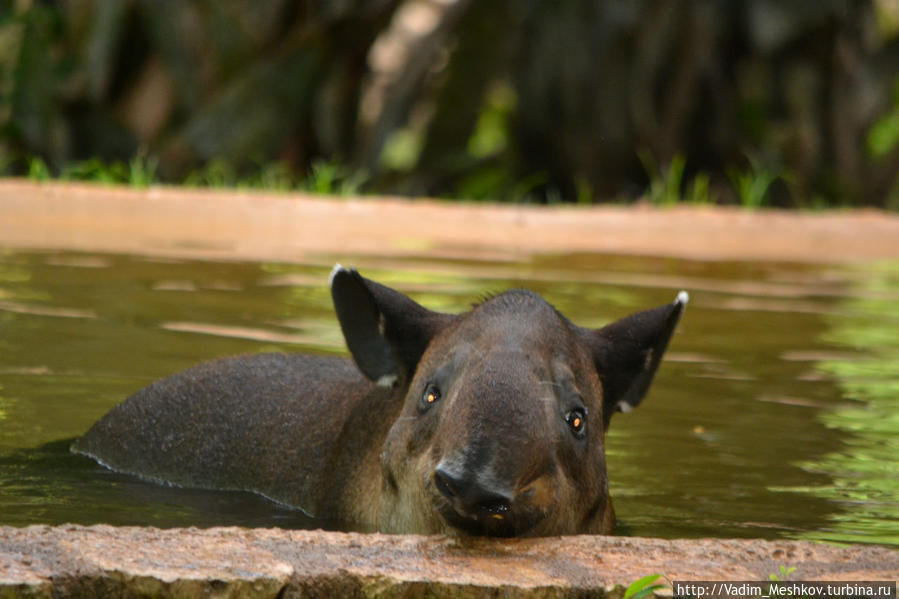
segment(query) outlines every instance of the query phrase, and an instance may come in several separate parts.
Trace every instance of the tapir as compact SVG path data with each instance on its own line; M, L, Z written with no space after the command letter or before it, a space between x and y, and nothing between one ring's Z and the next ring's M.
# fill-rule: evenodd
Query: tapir
M152 383L109 411L72 448L117 471L179 486L252 491L319 517L391 533L505 536L540 536L611 532L615 524L604 453L604 438L613 414L637 407L647 391L689 297L683 291L668 305L638 312L596 330L576 326L535 292L518 289L495 294L461 315L430 311L403 294L337 264L329 279L335 311L352 359L272 352L209 361Z

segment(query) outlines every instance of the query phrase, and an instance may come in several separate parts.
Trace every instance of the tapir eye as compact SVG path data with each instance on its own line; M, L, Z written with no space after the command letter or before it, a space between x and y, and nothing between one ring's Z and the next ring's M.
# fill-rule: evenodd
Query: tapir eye
M582 438L586 432L586 412L582 409L578 408L568 412L565 417L566 422L574 435L578 438Z
M438 388L433 384L428 384L425 389L421 399L421 409L422 411L426 410L439 401L441 397L441 394Z

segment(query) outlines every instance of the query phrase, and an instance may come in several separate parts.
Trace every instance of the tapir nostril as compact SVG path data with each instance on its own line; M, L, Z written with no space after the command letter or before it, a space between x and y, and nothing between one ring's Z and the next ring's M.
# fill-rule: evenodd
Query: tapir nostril
M472 517L481 516L502 517L512 509L512 501L506 494L493 491L485 488L473 477L456 476L443 467L439 466L435 470L434 475L435 485L442 495L453 503L454 508L459 512Z

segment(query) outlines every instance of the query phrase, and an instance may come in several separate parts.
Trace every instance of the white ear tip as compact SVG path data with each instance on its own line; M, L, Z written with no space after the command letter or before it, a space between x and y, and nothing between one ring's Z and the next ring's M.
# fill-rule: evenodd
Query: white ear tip
M687 291L681 290L677 295L675 302L683 305L687 305L689 301L689 295Z
M376 381L377 386L389 388L393 386L397 379L397 374L387 374L380 377L377 382Z
M328 287L332 287L334 278L338 272L344 272L349 270L339 263L337 263L330 272L328 282Z

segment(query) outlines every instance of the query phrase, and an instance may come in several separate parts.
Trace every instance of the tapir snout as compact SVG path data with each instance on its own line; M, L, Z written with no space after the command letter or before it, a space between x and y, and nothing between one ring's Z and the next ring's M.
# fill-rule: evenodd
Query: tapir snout
M672 304L636 313L597 330L577 327L534 292L515 289L487 299L466 313L454 315L430 311L406 296L338 265L329 279L337 317L353 360L309 355L261 354L210 361L156 382L132 395L96 423L72 448L116 470L184 486L250 490L301 509L314 516L358 524L385 532L527 536L611 532L614 522L604 455L605 433L613 413L637 407L647 391L688 299L683 291Z
M470 365L453 384L460 389L457 393L450 392L442 408L446 412L435 432L427 468L434 464L430 490L434 506L444 519L454 527L474 533L502 536L519 535L532 529L549 514L556 503L555 490L559 456L555 455L555 432L550 425L554 420L551 413L552 392L529 372L516 372L508 366L527 363L529 356L492 351L476 360L487 364ZM536 393L535 400L530 402L528 396Z
M475 469L457 466L453 461L444 459L440 461L434 471L434 485L455 513L460 517L478 520L489 518L502 519L509 515L518 496L518 491L487 473L483 473Z

